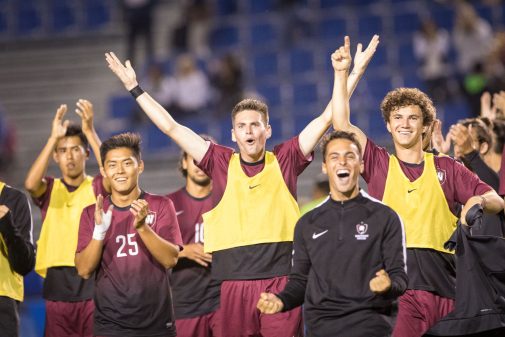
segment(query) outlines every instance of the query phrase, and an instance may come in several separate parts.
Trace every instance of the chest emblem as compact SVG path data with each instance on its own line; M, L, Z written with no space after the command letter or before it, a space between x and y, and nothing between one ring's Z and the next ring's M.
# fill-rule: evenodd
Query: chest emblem
M437 177L440 183L440 184L444 184L446 179L446 174L445 170L437 170Z
M366 240L369 236L369 234L367 234L368 228L368 224L367 224L362 221L358 224L356 224L356 230L357 234L355 236L356 239L359 240Z
M156 221L156 212L152 211L149 211L148 215L146 216L145 223L146 224L150 226L154 225L154 224Z

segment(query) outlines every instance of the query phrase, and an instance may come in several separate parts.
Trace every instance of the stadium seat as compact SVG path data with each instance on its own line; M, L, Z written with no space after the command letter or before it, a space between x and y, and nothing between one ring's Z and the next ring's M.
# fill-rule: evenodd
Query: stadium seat
M72 8L68 1L53 0L51 8L51 30L55 32L59 32L63 31L68 28L73 26L76 24L75 9L76 8Z
M374 15L359 16L358 23L358 28L359 36L364 38L365 36L368 40L375 34L382 35L383 29L383 22L381 17ZM366 47L366 44L363 46Z
M117 95L109 98L109 106L110 116L113 118L121 118L130 120L133 120L133 115L134 109L136 105L135 100L129 95Z
M256 91L264 98L268 106L279 106L281 103L281 98L280 83L276 83L278 84L266 85L262 84L258 84L256 87Z
M21 1L16 4L17 23L16 28L16 32L21 35L31 34L32 33L41 27L42 22L41 18L41 14L37 5L36 1Z
M251 26L251 44L254 46L252 47L263 46L266 44L271 44L275 42L278 37L278 33L273 25L269 23L256 23Z
M290 69L291 73L296 74L308 72L313 71L315 67L314 57L314 53L311 49L301 48L296 48L289 51Z
M215 27L212 31L210 35L211 46L214 48L223 48L232 47L238 44L239 40L239 33L237 27L233 25L226 26L221 26Z
M275 10L276 4L276 0L249 0L248 2L249 6L248 10L249 10L248 14L260 14L270 12L274 10Z
M316 83L306 82L304 83L297 83L293 85L293 102L295 106L300 105L304 105L313 104L318 102L318 89Z
M329 19L325 19L320 22L319 27L319 36L323 39L330 39L333 41L339 36L343 37L347 33L346 22L344 19L336 18L331 18Z
M91 30L95 30L100 28L109 22L111 18L110 8L107 6L107 2L100 0L88 0L84 1L85 7L85 28Z
M395 15L393 21L394 27L394 31L397 37L406 36L410 36L416 31L420 28L420 21L418 13L406 13L404 14L399 14Z
M274 52L269 52L260 54L253 56L253 67L254 71L253 76L257 79L264 77L277 76L278 72L278 54Z

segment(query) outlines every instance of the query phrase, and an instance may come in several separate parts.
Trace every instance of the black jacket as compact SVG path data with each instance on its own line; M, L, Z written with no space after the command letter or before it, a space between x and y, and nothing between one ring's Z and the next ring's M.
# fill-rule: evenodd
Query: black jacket
M390 308L392 300L403 293L407 286L407 277L405 267L404 231L399 216L390 208L370 197L363 191L356 198L343 202L336 202L330 198L320 206L304 215L296 225L294 238L293 265L286 288L278 296L284 304L284 310L289 310L304 303L304 317L307 328L308 336L384 336L389 334L391 328L379 314L387 312ZM389 292L383 295L376 295L369 289L369 283L379 269L385 269L392 281L392 286Z

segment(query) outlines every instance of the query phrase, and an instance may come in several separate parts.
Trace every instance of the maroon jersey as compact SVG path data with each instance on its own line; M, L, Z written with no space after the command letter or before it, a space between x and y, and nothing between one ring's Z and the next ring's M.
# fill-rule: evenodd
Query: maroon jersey
M101 261L96 271L94 300L96 305L94 335L133 336L175 336L175 328L169 282L166 269L158 263L148 250L133 225L134 217L129 207L113 207L112 222L104 240L104 246ZM176 245L182 246L182 241L173 204L168 198L154 195L143 192L140 198L145 199L149 205L149 212L145 222L162 238ZM81 218L77 252L81 252L91 241L94 228L94 218L95 204L84 209ZM110 197L104 200L104 210L108 209L111 202Z
M83 280L78 274L75 267L53 267L48 269L46 277L43 283L43 298L48 300L55 301L74 302L87 300L93 298L93 280ZM42 195L37 198L32 198L35 204L40 208L42 217L42 223L44 222L50 202L52 190L54 185L54 177L47 176L44 178L47 183L46 191ZM100 194L104 196L108 195L103 186L103 177L99 174L93 178L92 184L94 193L96 196ZM62 182L70 193L74 191L79 187L67 185L62 178Z
M212 280L210 267L204 267L190 259L184 258L179 258L177 265L173 268L171 278L172 293L176 319L190 318L210 313L216 310L219 306L220 286L220 282L216 280ZM204 198L197 198L190 196L184 187L167 196L173 201L184 245L198 243L203 245L203 235L204 227L202 214L210 210L215 206L212 201L211 195Z
M454 255L444 253L429 249L422 249L408 248L407 253L407 268L409 279L408 289L429 291L444 297L455 298L455 266ZM448 204L453 214L458 217L461 205L466 203L469 198L475 195L483 194L493 189L483 182L462 164L448 156L435 156L434 161L438 178ZM378 146L368 138L364 153L364 166L363 178L367 182L369 194L382 201L389 167L389 154L386 149ZM424 162L419 164L409 164L399 160L402 171L410 181L414 181L421 176L424 168Z
M290 269L291 262L292 242L280 242L278 243L268 243L232 248L214 252L212 271L213 277L221 280L244 279L261 279L287 275ZM310 163L313 156L305 157L299 146L298 135L274 147L273 153L278 161L284 180L292 195L296 200L297 178ZM230 148L211 143L209 148L204 157L198 165L213 180L213 189L212 198L215 206L219 203L225 191L227 179L229 163L234 151ZM251 177L262 171L265 165L264 160L254 163L248 163L241 161L241 166L246 175Z

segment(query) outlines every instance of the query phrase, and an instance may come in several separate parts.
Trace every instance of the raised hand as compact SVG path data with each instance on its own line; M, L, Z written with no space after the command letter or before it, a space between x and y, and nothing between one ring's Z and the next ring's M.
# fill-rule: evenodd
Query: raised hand
M55 116L52 122L52 124L51 137L56 138L54 139L58 140L65 136L69 124L69 120L64 120L63 122L63 119L67 111L67 105L65 104L61 104L63 105L60 105L56 112Z
M358 43L356 51L354 58L354 68L358 71L363 71L367 67L373 56L376 51L377 47L379 44L379 35L374 35L368 45L366 49L362 52L362 44Z
M451 140L450 133L447 134L445 138L443 137L442 130L442 123L440 119L436 119L433 123L434 123L432 137L432 144L433 148L434 148L441 153L446 154L449 152L451 144Z
M130 212L134 215L134 226L137 230L138 229L144 226L145 222L145 220L149 212L148 204L146 200L142 199L138 199L133 201L130 208Z
M348 71L350 67L352 59L350 52L350 40L348 36L345 36L344 41L344 46L342 46L338 49L331 55L331 59L332 65L335 71Z
M108 52L110 53L105 53L106 60L109 67L112 71L121 81L125 87L128 91L132 89L138 85L135 72L131 65L129 60L126 61L124 66L121 62L113 52Z
M369 285L371 291L377 294L381 294L387 292L391 287L391 281L387 272L383 269L382 269L377 272L376 271L376 276L372 279L370 280Z
M470 124L468 128L461 124L455 124L451 126L449 133L451 139L454 145L454 153L456 157L462 157L468 154L474 150L472 137L470 132L472 127Z
M493 104L495 109L495 113L498 114L500 114L500 117L503 117L505 114L505 91L500 91L499 93L495 93L493 96Z
M274 314L280 312L283 308L283 303L278 297L271 293L261 293L260 295L260 299L258 300L257 307L260 311L261 313L266 314Z
M208 264L212 262L212 255L207 253L204 253L203 247L204 246L198 243L191 243L193 244L184 245L184 249L183 250L179 255L179 257L184 257L192 260L201 265L208 268Z
M82 124L82 129L85 134L90 131L94 130L93 118L94 120L94 112L92 103L87 100L83 99L79 99L76 104L77 107L75 111L77 115L81 118Z
M480 116L483 117L489 118L490 120L494 120L496 117L496 108L492 105L491 98L491 94L488 92L484 92L481 96L480 103L481 101L481 107Z
M103 195L98 195L96 203L95 211L94 215L95 225L93 233L93 239L101 241L104 240L106 233L110 226L112 218L112 213L113 205L110 205L107 211L108 212L104 212L103 207Z

